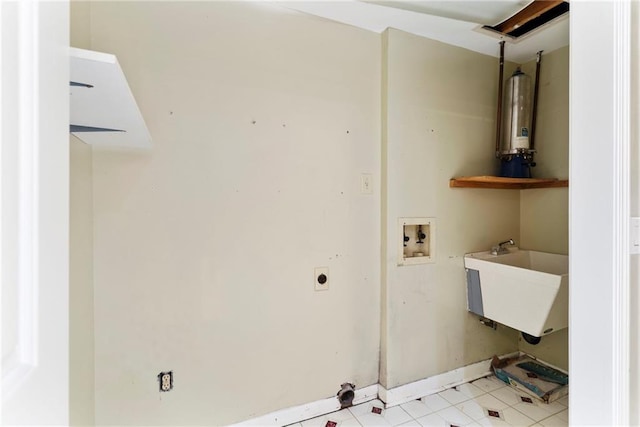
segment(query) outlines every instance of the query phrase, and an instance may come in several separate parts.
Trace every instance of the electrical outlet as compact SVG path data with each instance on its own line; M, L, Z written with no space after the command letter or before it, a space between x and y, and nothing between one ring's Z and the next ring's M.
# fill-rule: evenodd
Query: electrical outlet
M314 269L314 287L315 291L323 291L329 289L329 276L328 267L318 267Z
M170 371L168 372L162 372L158 374L159 388L160 392L167 392L173 389L173 373L174 372Z

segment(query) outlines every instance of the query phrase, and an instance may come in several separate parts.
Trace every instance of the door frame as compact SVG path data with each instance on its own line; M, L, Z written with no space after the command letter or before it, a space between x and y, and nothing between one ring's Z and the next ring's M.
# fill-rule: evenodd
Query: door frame
M569 365L571 378L570 421L572 425L629 425L630 357L630 257L629 234L630 208L630 106L631 22L630 1L590 2L571 2L570 23L570 172L569 213L570 293Z
M69 1L22 0L17 2L0 1L1 40L0 57L0 133L2 137L0 154L0 233L2 237L0 260L2 267L2 296L6 299L3 314L3 332L10 335L2 349L2 423L7 425L22 424L36 425L69 424L68 380L69 366L68 312L69 228L69 55Z

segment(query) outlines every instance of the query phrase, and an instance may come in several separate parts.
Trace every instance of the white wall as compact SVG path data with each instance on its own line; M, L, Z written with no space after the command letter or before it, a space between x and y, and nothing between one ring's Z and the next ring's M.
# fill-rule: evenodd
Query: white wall
M493 174L497 165L494 156L498 61L494 58L389 28L384 34L384 90L383 179L383 299L381 384L389 388L434 375L517 349L516 331L501 326L495 331L480 324L477 316L466 312L466 285L463 253L488 249L499 241L510 238L519 239L520 203L518 190L449 189L449 179L455 176ZM435 264L398 267L396 253L399 238L398 217L437 217L437 259Z
M550 52L545 52L542 57L535 147L538 151L535 158L537 166L532 169L534 177L567 179L569 173L568 162L569 140L569 46ZM541 189L522 190L520 197L520 246L527 249L568 255L568 188ZM568 328L544 337L540 343L534 346L519 338L519 349L561 368L568 369ZM522 70L533 78L535 74L535 60L522 65Z
M69 303L69 313L70 327L69 332L70 356L69 386L70 424L81 426L93 425L95 401L94 384L94 337L93 284L93 199L92 148L73 136L69 137L70 150L70 231L69 248L70 252ZM70 2L70 46L86 49L90 49L90 2Z
M633 425L640 425L640 285L640 255L632 255L631 262L631 327L631 372L630 376L631 394L631 407L630 420ZM631 118L637 118L640 114L640 4L632 1L631 8L632 12L631 31L631 50L632 54L631 69ZM640 125L637 120L631 119L631 183L630 187L631 199L631 216L636 217L640 216L640 166Z
M117 54L154 140L150 152L113 152L93 150L95 321L96 423L106 425L223 425L279 409L335 395L344 380L362 387L378 382L380 296L379 260L380 88L380 35L287 11L271 5L234 2L170 3L93 3L91 9L92 49ZM330 267L330 291L313 291L313 267ZM175 389L169 393L158 393L157 373L168 370L175 373ZM360 174L373 174L374 195L360 195Z

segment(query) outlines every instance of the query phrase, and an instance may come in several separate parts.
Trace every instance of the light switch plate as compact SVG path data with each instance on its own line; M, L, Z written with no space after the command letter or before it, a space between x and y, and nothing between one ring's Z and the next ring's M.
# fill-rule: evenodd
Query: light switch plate
M361 194L364 194L369 195L373 194L372 183L372 174L362 174L361 177Z

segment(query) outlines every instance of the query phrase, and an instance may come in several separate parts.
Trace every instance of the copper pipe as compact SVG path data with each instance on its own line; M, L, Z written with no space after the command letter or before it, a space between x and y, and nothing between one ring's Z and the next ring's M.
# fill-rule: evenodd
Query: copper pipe
M529 148L532 152L535 148L535 134L537 114L537 110L539 87L540 74L541 60L541 55L543 51L537 52L536 67L536 75L535 79L533 100L531 128L530 135L530 141Z
M500 41L500 52L499 73L498 96L497 109L496 132L496 136L495 153L496 157L500 157L501 130L502 101L503 91L503 84L504 62L504 47L505 41Z

